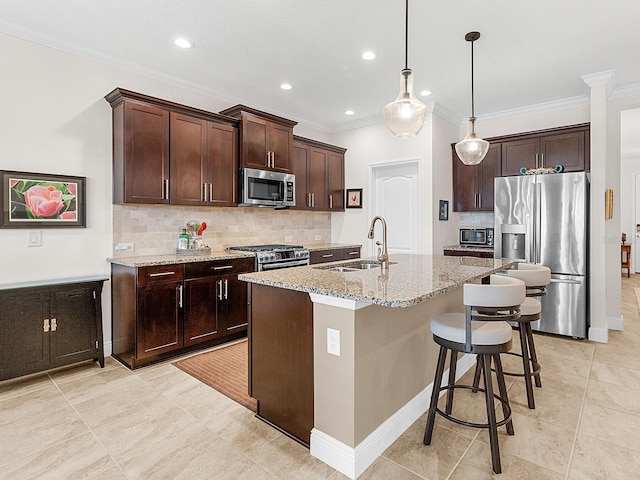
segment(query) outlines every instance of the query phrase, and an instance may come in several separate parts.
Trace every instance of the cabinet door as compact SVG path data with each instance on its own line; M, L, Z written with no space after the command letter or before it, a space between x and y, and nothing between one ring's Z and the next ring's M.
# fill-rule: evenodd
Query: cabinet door
M181 312L182 294L182 281L178 282L154 283L138 287L137 296L138 315L137 324L137 353L136 358L140 359L174 350L183 346L183 328Z
M232 206L237 205L237 188L238 160L237 156L238 132L236 127L208 122L208 160L209 204L217 206Z
M269 149L272 153L273 162L271 168L276 170L289 172L291 169L291 156L293 152L293 131L291 127L269 122Z
M453 191L453 211L460 212L475 211L477 208L477 195L479 187L478 183L479 171L480 167L477 165L465 165L459 158L454 148L452 150Z
M169 203L167 186L169 179L169 112L153 106L139 104L132 102L125 102L124 138L124 166L119 165L119 158L114 163L114 174L122 169L124 173L124 202L135 203ZM119 134L114 125L114 135ZM114 144L118 143L120 139L114 139Z
M528 138L517 140L502 142L502 163L501 176L511 176L520 175L520 169L525 166L526 169L535 168L542 165L539 164L540 154L540 137Z
M494 211L494 178L500 176L501 156L501 144L497 144L490 144L487 154L483 160L479 165L479 177L478 181L479 187L477 203L477 210L482 211Z
M267 168L268 134L268 122L264 119L251 115L242 115L242 163L243 167L262 169Z
M247 295L248 283L238 280L237 275L227 275L220 279L223 301L218 303L218 313L219 325L223 335L235 333L247 328L248 293Z
M50 361L49 304L49 293L37 293L21 291L17 293L0 292L0 380L14 377L19 375L47 369Z
M303 145L294 144L293 149L292 168L292 172L295 176L296 180L295 189L295 198L296 204L295 209L309 209L309 199L308 194L310 193L308 189L308 165L309 149Z
M192 345L209 340L218 334L218 326L216 310L217 296L219 292L219 283L216 277L206 277L204 278L185 280L184 317L184 340L186 346Z
M329 152L327 167L327 185L329 208L331 210L344 211L344 154L333 152Z
M208 122L205 120L185 115L177 114L172 112L170 117L171 121L170 149L171 153L170 178L170 198L172 204L189 205L205 205L204 189L207 182L205 177L206 171L207 126Z
M329 153L327 150L311 147L309 148L309 158L308 179L309 191L311 198L312 209L317 209L324 210L328 209L327 168Z
M548 167L554 167L557 165L562 165L565 172L585 171L585 130L546 136L541 138L541 150L543 166Z
M103 340L97 338L96 319L96 304L93 287L77 287L62 291L51 291L50 319L51 323L51 367L68 364L77 361L85 360L98 355L98 346L96 342Z

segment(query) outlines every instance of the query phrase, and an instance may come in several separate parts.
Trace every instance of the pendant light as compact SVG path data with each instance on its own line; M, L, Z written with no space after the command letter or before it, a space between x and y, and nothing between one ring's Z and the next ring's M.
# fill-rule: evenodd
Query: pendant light
M412 71L408 67L408 0L406 0L405 31L405 68L401 71L400 82L400 92L398 96L394 101L389 103L384 107L383 112L384 118L387 125L396 138L407 138L414 137L422 128L428 112L426 105L416 98L413 92L413 82Z
M484 158L488 151L489 143L476 135L475 130L475 122L476 120L474 108L474 65L473 46L474 42L480 38L480 32L470 32L465 35L465 40L471 43L471 116L468 121L468 127L467 134L464 139L459 142L455 145L455 149L458 156L463 163L467 165L478 165Z

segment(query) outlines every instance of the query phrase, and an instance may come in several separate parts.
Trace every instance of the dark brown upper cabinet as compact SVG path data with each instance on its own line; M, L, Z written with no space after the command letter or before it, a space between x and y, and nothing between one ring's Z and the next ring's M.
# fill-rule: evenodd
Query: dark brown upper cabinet
M461 212L482 211L493 211L494 205L494 178L500 175L500 144L491 143L486 156L479 165L466 165L461 162L452 144L453 174L453 211Z
M339 211L344 211L344 156L346 149L302 137L294 136L292 171L296 177L296 209Z
M138 203L228 206L237 205L238 129L238 121L232 118L118 88L108 94L105 98L113 108L113 203Z
M240 162L242 167L285 172L290 172L293 153L293 127L298 123L293 121L241 105L237 105L219 113L240 120Z
M507 176L520 175L521 168L529 169L562 166L564 172L586 171L590 170L589 153L589 124L549 131L535 132L510 139L506 138L501 140L502 148L502 167L501 176Z
M237 151L237 128L199 118L172 112L170 119L171 130L170 141L170 198L172 204L193 205L233 206L237 204L237 170L238 166Z

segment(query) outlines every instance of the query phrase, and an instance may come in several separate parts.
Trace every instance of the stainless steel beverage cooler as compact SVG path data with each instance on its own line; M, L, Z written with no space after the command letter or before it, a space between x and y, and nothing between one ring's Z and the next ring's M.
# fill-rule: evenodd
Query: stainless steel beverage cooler
M547 296L541 297L542 309L541 320L531 323L534 330L580 338L587 338L589 322L588 297L588 230L589 178L587 173L573 173L551 174L496 178L494 182L494 227L495 231L494 250L496 258L509 258L544 265L551 269L552 279L547 289Z

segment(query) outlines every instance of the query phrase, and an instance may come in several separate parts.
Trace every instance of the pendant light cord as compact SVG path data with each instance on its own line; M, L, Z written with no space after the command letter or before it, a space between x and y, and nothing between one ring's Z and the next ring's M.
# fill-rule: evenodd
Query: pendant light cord
M405 70L408 69L408 29L409 19L408 10L409 0L406 0L405 19Z
M472 110L471 114L472 118L475 118L474 107L474 40L472 40L471 43L471 90L472 96L471 101L472 105Z

